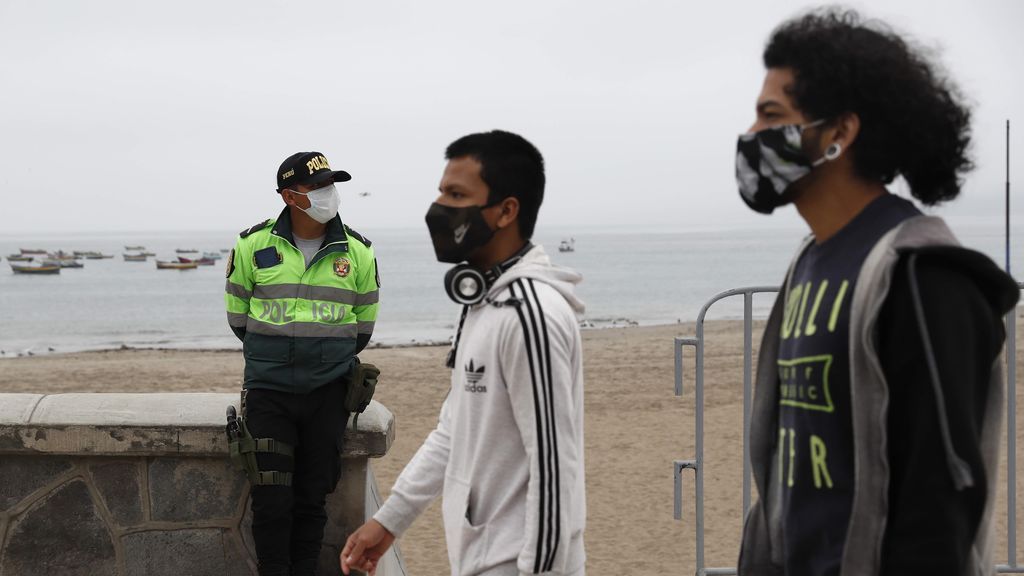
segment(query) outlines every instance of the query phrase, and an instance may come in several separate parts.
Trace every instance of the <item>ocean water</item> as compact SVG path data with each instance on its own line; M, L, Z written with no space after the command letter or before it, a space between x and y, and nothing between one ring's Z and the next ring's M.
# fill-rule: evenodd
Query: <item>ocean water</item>
M0 237L0 357L29 353L39 354L125 347L208 348L238 348L240 344L227 327L223 305L224 263L183 271L157 270L152 258L142 264L123 261L124 245L143 245L160 259L174 259L176 247L213 251L233 246L236 231L192 233L42 234ZM584 279L577 292L587 305L584 326L648 325L693 321L703 303L719 292L739 286L777 285L804 232L799 230L646 231L631 229L591 229L556 232L539 230L535 241L543 245L555 263L582 272ZM376 251L381 275L381 308L373 341L385 345L448 341L460 308L446 298L441 281L448 266L436 262L425 230L365 230ZM5 257L21 248L93 250L116 255L112 260L84 260L84 269L65 269L55 276L27 276L11 272ZM965 244L979 249L1003 262L1002 230L995 226L956 230ZM734 318L742 315L742 298L731 298L713 306L711 318ZM769 294L754 297L755 314L765 316L773 298ZM575 253L557 252L560 239L575 237Z

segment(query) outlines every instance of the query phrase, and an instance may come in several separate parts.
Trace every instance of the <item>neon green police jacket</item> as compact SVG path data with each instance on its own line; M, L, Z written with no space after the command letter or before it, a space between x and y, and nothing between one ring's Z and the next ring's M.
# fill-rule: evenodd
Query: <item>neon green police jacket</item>
M370 242L343 224L339 216L328 222L324 242L307 268L302 252L294 244L289 211L287 207L276 220L270 219L240 233L235 246L228 258L225 300L229 325L242 341L245 364L243 387L268 389L296 393L306 393L346 375L352 367L356 353L365 345L372 333L378 309L379 280L374 253Z

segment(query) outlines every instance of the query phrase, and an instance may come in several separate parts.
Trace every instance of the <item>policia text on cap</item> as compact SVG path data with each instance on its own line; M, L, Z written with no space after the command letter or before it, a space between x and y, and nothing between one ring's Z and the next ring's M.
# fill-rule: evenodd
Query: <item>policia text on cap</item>
M253 537L261 576L309 576L315 574L326 517L325 500L340 479L342 435L350 413L366 407L378 372L370 365L360 365L357 355L370 340L378 308L379 280L371 242L342 223L338 210L340 202L335 183L352 179L346 171L332 171L325 156L317 152L300 152L285 159L277 173L277 190L286 206L276 219L269 219L241 232L227 263L226 304L229 325L242 342L245 364L241 419L229 409L228 432L233 460L246 472L252 486Z

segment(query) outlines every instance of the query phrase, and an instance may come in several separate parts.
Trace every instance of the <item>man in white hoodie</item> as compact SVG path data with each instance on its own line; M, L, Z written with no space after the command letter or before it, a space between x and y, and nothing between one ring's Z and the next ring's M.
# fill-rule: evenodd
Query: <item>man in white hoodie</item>
M439 422L397 480L388 499L374 517L350 536L339 559L345 575L353 569L373 572L379 559L436 497L441 495L447 545L452 575L517 576L521 574L584 575L585 506L582 356L578 320L585 307L573 292L581 277L573 271L553 266L542 248L530 243L545 188L542 154L521 136L499 130L465 136L448 146L439 196L425 216L438 260L459 264L446 275L445 288L452 299L464 306L447 363L452 370L451 389L441 408Z

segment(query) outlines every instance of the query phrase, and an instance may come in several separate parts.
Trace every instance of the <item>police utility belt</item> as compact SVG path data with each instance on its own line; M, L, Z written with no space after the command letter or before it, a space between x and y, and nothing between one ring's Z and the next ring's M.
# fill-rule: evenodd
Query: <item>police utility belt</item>
M272 438L253 438L245 421L245 391L242 391L240 407L243 414L239 416L234 406L228 405L226 430L229 446L229 454L234 467L244 472L252 485L269 485L292 486L292 473L274 470L260 470L256 457L258 453L275 454L294 459L294 447L288 444ZM356 357L347 387L344 403L345 412L354 413L353 426L357 423L359 413L363 412L369 404L375 390L380 371L374 364L360 363Z

